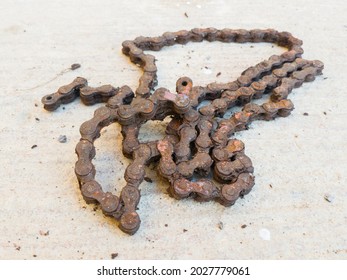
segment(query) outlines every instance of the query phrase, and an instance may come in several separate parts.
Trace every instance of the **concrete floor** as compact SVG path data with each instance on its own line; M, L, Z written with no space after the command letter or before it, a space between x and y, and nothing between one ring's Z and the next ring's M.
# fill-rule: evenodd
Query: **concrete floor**
M347 64L347 5L346 1L233 1L141 1L122 1L102 0L50 1L38 0L24 1L0 0L0 85L1 107L0 130L0 259L110 259L112 253L118 253L117 259L347 259L347 203L346 174L347 160L346 131L347 103L345 84ZM52 113L46 112L40 104L41 97L80 76L86 77L91 85L112 84L117 87L126 84L135 89L140 72L120 51L122 41L142 35L155 36L164 32L207 26L250 29L257 28L272 28L282 31L289 31L304 41L305 59L321 59L325 64L324 75L294 91L290 96L296 108L290 117L269 122L256 122L251 125L251 129L235 135L246 143L246 153L251 157L255 168L256 184L252 192L229 209L217 203L198 203L192 200L175 201L166 193L167 183L156 176L155 171L148 169L148 175L154 182L141 184L142 198L139 206L142 225L136 235L130 237L120 231L114 221L83 201L74 174L75 146L78 141L80 124L91 117L98 104L87 108L78 100ZM190 76L196 85L204 85L213 81L224 82L234 80L245 68L284 50L267 44L238 44L203 43L167 48L158 53L159 85L174 90L176 80L181 76ZM102 131L102 138L96 141L97 153L95 161L98 179L106 189L119 191L124 184L123 173L128 162L121 153L120 127L115 124ZM164 124L151 122L141 130L141 139L158 139L164 130ZM83 66L75 71L66 70L75 62ZM67 135L67 143L57 142L60 135Z

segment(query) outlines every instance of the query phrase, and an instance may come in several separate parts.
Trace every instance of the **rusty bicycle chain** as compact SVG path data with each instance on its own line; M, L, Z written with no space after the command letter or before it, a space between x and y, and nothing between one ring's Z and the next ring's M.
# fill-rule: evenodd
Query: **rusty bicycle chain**
M92 119L83 123L80 129L81 138L76 147L78 159L75 166L75 172L78 179L83 197L87 203L99 203L104 213L119 220L121 230L129 234L134 234L140 226L140 218L136 211L140 198L139 186L145 177L145 166L154 161L159 163L157 169L159 174L170 182L169 193L177 199L192 197L199 201L208 201L214 199L226 206L233 205L238 198L249 193L254 184L253 168L251 160L245 155L243 142L230 137L236 132L243 130L254 120L271 120L275 118L288 116L294 107L292 103L287 97L292 90L306 82L312 81L322 72L324 64L317 60L311 61L300 58L303 53L302 42L287 32L279 32L273 29L259 30L243 30L204 28L187 31L167 32L158 37L138 37L132 41L124 41L122 52L144 70L135 93L126 85L119 88L108 85L95 88L89 87L86 79L79 77L69 84L59 88L57 92L43 97L44 108L51 111L56 109L62 104L70 103L78 96L87 106L100 102L107 102L106 106L97 109ZM280 55L275 55L247 69L234 81L227 83L211 83L204 87L194 85L189 77L181 77L176 84L176 95L165 88L153 89L157 84L157 69L154 56L143 52L147 50L158 51L164 47L191 42L200 42L204 40L208 41L233 42L269 42L289 49ZM122 149L125 156L134 159L126 169L124 177L127 183L121 192L119 197L109 192L104 192L101 186L95 179L95 170L92 160L95 155L94 141L99 137L101 129L116 121L122 126L123 143ZM138 136L141 125L150 120L162 120L168 116L173 116L166 129L166 135L163 140L140 143ZM226 111L235 106L243 106L241 111L235 113L228 119L218 120ZM261 105L250 103L254 99L259 99L265 93L270 93L269 101ZM195 173L206 177L204 179L192 180ZM208 105L197 107L205 100L211 100ZM212 173L214 180L208 178Z

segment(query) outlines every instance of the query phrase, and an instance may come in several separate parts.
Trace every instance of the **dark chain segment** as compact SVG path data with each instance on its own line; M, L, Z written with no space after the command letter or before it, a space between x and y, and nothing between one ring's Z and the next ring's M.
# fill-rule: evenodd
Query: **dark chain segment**
M88 87L86 79L78 77L71 83L58 89L56 93L45 96L42 100L45 110L56 110L60 104L69 103L79 96L87 106L100 102L107 102L106 106L96 110L92 119L82 124L80 129L81 139L76 147L77 159L75 170L81 189L82 194L87 203L98 203L106 215L112 216L120 221L120 227L125 233L134 234L140 226L140 218L136 211L140 198L139 187L145 176L145 166L152 162L158 162L157 170L159 174L170 182L169 193L177 199L192 197L199 201L215 200L226 206L234 204L237 199L249 193L254 184L253 168L251 160L246 156L243 142L230 137L236 132L246 129L253 120L271 120L275 118L288 116L294 107L288 96L292 89L314 80L316 75L321 74L324 66L320 61L310 61L300 58L303 53L302 42L287 32L280 32L271 29L263 30L243 30L204 28L196 28L189 31L167 32L158 37L139 37L132 41L123 41L123 53L129 57L131 61L143 69L143 73L139 80L139 85L134 94L128 86L117 88L107 85L96 88ZM191 42L200 42L204 40L229 43L262 42L274 43L289 50L280 55L275 55L247 69L234 81L222 84L218 83L211 83L204 87L194 86L190 77L182 77L176 81L176 94L164 88L154 89L157 84L157 69L154 56L143 52L147 50L158 51L164 47ZM104 192L100 184L95 181L95 168L91 161L95 155L94 141L100 136L100 129L116 121L122 126L123 144L123 154L133 160L126 170L124 177L127 183L119 197L109 192ZM140 143L138 136L141 125L150 120L162 120L168 116L173 117L166 129L166 135L163 140ZM233 114L229 119L221 119L227 110L235 106L242 106L242 110ZM270 92L269 101L259 105L250 102ZM197 108L203 100L210 100L210 104ZM195 176L205 176L196 180Z

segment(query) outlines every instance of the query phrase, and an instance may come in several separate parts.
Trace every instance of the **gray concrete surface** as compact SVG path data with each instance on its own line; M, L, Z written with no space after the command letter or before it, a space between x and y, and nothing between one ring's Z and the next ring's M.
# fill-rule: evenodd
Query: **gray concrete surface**
M45 1L41 0L23 1L0 0L0 100L1 104L0 137L0 259L110 259L112 253L118 253L117 259L343 259L347 258L346 118L347 20L347 1L256 1L252 0L234 1L115 1L107 0ZM53 113L45 112L40 103L41 96L56 90L60 85L68 83L76 76L86 77L91 85L112 84L116 86L127 84L135 89L140 72L120 51L122 41L141 35L154 36L164 32L206 26L237 28L271 28L288 31L304 40L305 59L321 59L325 64L324 75L294 91L290 98L295 103L295 109L290 117L269 122L253 123L250 130L236 135L246 143L246 151L255 165L256 184L252 192L229 209L215 203L198 203L192 200L175 201L166 194L167 183L157 177L154 170L147 170L154 183L142 183L141 188L143 195L139 206L142 224L137 234L131 237L122 233L115 222L83 201L73 171L76 159L74 149L79 137L79 125L91 117L98 105L88 107L81 105L79 100ZM158 53L159 85L174 89L176 78L189 75L197 85L217 81L224 82L235 79L245 68L283 50L264 44L239 44L203 43L167 48ZM97 177L106 189L119 192L124 183L123 172L128 162L121 153L120 127L115 124L102 131L102 138L96 142L97 150L96 162ZM140 131L142 139L158 139L163 132L164 124L151 122ZM72 63L80 63L82 67L74 71L66 71ZM60 135L67 135L67 143L57 142Z

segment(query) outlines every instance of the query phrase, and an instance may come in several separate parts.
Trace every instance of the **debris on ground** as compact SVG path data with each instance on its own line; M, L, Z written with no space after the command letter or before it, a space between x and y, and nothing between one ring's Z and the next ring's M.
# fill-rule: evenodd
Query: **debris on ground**
M66 135L61 135L58 137L58 141L61 143L66 143L67 142L67 138Z
M81 67L81 65L77 63L73 63L75 64L72 64L70 68L71 70L75 70Z
M112 253L111 256L112 259L114 259L118 257L118 253Z
M14 243L13 246L14 244L15 250L20 251L21 250L21 246L17 245L19 244Z
M332 203L334 201L334 197L330 194L326 194L325 193L324 198L327 202Z
M41 236L48 236L49 234L49 230L46 231L40 230L39 233Z

